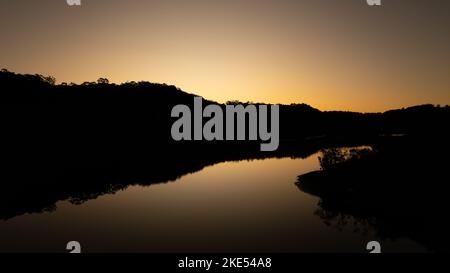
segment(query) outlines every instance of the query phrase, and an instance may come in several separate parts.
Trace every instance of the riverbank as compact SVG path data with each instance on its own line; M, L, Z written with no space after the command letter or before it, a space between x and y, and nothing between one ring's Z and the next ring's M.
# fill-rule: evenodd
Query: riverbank
M299 176L296 185L303 191L321 198L319 205L320 209L317 214L321 217L323 221L332 222L338 225L352 225L339 220L349 215L357 222L366 224L375 227L380 238L393 240L403 237L409 237L434 251L445 251L448 240L447 232L449 225L445 218L448 210L446 184L449 179L447 170L449 147L446 135L434 136L407 136L385 139L374 144L371 151L361 150L348 157L325 150L322 157L335 157L333 158L323 158L322 162L335 162L332 164L322 165L322 170L312 172Z

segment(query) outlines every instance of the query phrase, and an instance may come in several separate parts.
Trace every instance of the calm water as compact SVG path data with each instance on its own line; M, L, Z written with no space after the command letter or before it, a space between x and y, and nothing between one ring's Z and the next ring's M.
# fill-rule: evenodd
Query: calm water
M84 252L183 252L195 251L208 252L212 251L237 252L255 251L260 252L339 252L348 251L365 252L365 244L375 238L373 230L361 231L351 223L341 230L334 226L325 224L315 213L319 209L318 198L300 191L295 184L298 175L319 169L318 153L305 159L285 158L221 163L205 168L197 173L186 175L174 182L159 184L146 187L133 186L114 194L106 195L79 205L74 205L66 201L57 203L57 211L23 215L4 221L0 220L0 251L65 251L66 242L74 240L79 241ZM382 241L383 251L425 251L419 245L405 238L392 241Z

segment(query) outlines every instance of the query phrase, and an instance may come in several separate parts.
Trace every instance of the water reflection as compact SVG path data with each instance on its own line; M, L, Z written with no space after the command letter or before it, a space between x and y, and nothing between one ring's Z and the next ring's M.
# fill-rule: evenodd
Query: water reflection
M446 217L448 209L447 195L443 181L447 181L446 160L440 156L445 153L447 146L434 139L423 146L423 138L405 137L400 140L394 138L377 143L373 149L352 150L345 152L339 149L325 149L320 158L321 170L300 175L296 184L301 191L309 193L320 198L316 214L326 225L331 226L338 230L351 229L356 233L365 234L372 231L379 238L383 240L396 240L400 238L408 238L420 244L430 251L448 252L448 231L450 227Z
M82 243L84 251L91 252L142 252L212 251L239 252L318 252L351 251L364 252L366 242L375 238L371 229L363 234L344 229L340 230L328 227L313 212L317 210L318 198L298 190L294 183L298 175L319 169L318 153L304 159L298 158L289 158L240 161L222 163L207 167L198 172L180 177L175 183L155 184L149 187L139 186L131 186L112 195L104 195L79 205L74 205L67 201L61 201L56 204L57 209L52 212L22 215L0 223L1 242L0 251L64 251L66 241L76 240ZM383 242L384 251L423 250L418 245L407 239Z

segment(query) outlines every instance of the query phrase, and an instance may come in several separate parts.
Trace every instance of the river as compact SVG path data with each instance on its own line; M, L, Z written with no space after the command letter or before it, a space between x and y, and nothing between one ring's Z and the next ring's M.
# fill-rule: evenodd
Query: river
M319 198L303 192L295 185L298 175L319 169L318 152L306 158L276 158L225 162L206 167L195 173L185 175L175 181L148 186L130 186L114 194L106 194L78 205L65 201L57 202L55 211L20 215L5 221L0 221L0 252L65 252L66 242L79 241L83 252L366 252L366 243L372 240L380 240L371 228L353 223L351 217L345 220L349 223L343 227L323 221L317 214ZM406 238L380 241L384 252L425 251L421 246Z

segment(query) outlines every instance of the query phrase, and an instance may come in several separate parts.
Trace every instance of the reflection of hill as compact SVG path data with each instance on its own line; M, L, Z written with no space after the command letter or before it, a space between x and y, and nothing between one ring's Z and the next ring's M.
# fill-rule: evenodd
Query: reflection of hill
M209 145L210 151L204 150L200 152L190 147L164 147L172 151L162 153L158 151L145 157L131 158L124 160L117 164L113 163L97 167L75 168L68 166L57 174L50 171L46 174L44 171L28 173L20 173L15 177L8 177L2 180L2 190L0 194L0 219L6 219L26 213L32 213L55 209L56 201L68 200L73 203L78 204L105 194L110 194L126 188L132 185L139 185L146 186L158 183L163 183L174 181L184 175L198 171L208 166L225 161L261 159L269 157L305 157L318 151L317 147L304 148L292 153L285 151L272 154L241 152L235 147L231 147L228 151L224 150L219 154L215 153L214 145Z
M8 218L26 212L40 211L45 208L51 208L57 200L71 199L77 202L120 189L132 184L148 184L173 180L182 175L221 161L276 156L303 156L323 146L339 143L356 145L370 141L380 134L407 134L413 132L426 132L431 127L443 130L450 113L450 107L437 108L429 105L379 114L366 114L342 112L323 112L306 105L284 105L280 107L280 149L273 153L259 153L259 143L245 142L218 143L190 142L177 143L171 140L170 128L173 121L170 117L171 108L177 104L193 105L193 96L172 86L142 82L133 82L120 85L110 84L103 78L97 83L86 83L79 85L54 85L54 79L37 75L23 75L2 71L0 75L0 122L2 129L0 139L0 178L2 190L0 194L0 218ZM212 102L204 101L205 105Z
M341 228L345 225L354 225L360 228L368 225L373 226L381 238L394 238L409 237L434 251L447 251L448 233L449 226L446 216L449 208L447 199L446 184L449 180L447 155L450 151L448 141L448 134L431 137L400 137L394 140L379 142L374 146L374 153L370 153L351 159L328 166L324 170L310 173L300 176L297 184L301 190L320 197L319 209L316 213L328 224ZM327 159L326 162L333 162L333 159ZM327 152L328 156L336 154Z

